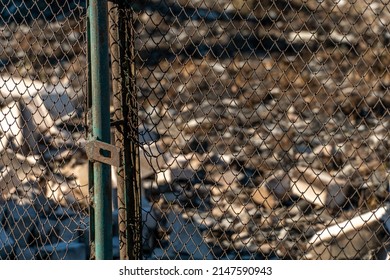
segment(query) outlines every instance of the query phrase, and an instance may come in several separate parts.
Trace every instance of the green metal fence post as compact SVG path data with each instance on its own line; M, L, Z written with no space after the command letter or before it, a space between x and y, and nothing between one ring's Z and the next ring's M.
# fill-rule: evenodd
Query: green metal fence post
M108 40L108 16L107 1L103 0L90 0L88 8L89 16L89 33L90 67L91 89L92 135L96 140L110 144L110 92ZM93 181L93 188L94 194L93 198L94 218L94 223L95 255L96 259L113 259L112 246L112 214L111 171L110 165L95 161L93 165L94 176Z

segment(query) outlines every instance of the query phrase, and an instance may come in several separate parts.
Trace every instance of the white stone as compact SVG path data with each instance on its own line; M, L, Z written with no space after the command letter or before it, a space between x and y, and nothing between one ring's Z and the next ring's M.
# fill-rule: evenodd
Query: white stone
M167 161L165 157L164 152L159 145L155 144L150 145L146 144L140 150L140 161L141 177L142 179L146 178L166 169L166 163Z
M0 170L0 185L1 197L5 200L9 199L14 192L16 191L17 187L22 185L21 181L12 169L8 167L6 167Z
M385 258L385 255L379 252L388 249L383 247L385 243L390 237L390 236L379 236L381 229L384 225L389 233L389 226L390 210L389 203L374 210L358 215L351 219L336 223L316 232L308 242L307 249L311 250L304 256L309 259L313 259L317 258L324 259L335 258L339 257L344 258L370 258L376 254L376 257Z
M287 38L288 41L292 43L296 43L309 42L312 40L316 40L316 34L308 31L302 31L298 32L292 32L288 33Z
M325 171L321 170L317 170L310 167L302 166L298 166L291 170L289 174L292 181L292 193L299 197L319 206L322 207L336 208L341 207L346 200L348 195L349 187L347 180L333 176Z
M53 85L45 86L44 90L42 90L40 95L44 106L48 111L51 117L55 120L61 119L61 121L66 121L70 118L75 115L75 108L70 97L68 93L71 89L65 87L60 83L57 85Z
M18 100L25 97L29 98L37 93L43 87L43 83L39 81L34 81L30 79L17 77L6 75L0 75L0 93L2 100L2 102L6 104L10 102Z
M22 129L20 116L21 116L19 103L14 102L0 109L0 135L0 151L4 150L8 145L9 141L14 138L18 139L17 137L20 133L21 127ZM19 142L17 139L17 142L21 143L21 140L19 136Z

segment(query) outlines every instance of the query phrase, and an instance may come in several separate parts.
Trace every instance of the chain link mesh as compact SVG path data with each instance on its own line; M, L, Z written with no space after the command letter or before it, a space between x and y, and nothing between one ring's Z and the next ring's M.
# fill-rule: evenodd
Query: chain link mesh
M0 62L2 70L0 77L0 155L0 259L85 259L89 257L88 214L88 167L84 147L84 106L86 79L86 38L85 25L86 5L84 1L69 1L3 0L0 6Z
M135 19L134 32L137 79L136 88L140 128L141 180L143 195L143 249L144 259L388 259L389 221L389 100L390 71L389 34L390 11L387 2L373 0L341 1L270 1L236 0L208 1L186 0L131 1Z

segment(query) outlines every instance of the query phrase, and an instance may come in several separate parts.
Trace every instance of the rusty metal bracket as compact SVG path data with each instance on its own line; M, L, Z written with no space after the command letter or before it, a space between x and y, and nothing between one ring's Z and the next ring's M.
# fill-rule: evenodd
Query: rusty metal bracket
M117 167L121 166L120 165L120 149L117 147L108 143L103 142L95 139L92 139L86 143L86 152L89 160L93 162L94 161L102 162L103 163Z

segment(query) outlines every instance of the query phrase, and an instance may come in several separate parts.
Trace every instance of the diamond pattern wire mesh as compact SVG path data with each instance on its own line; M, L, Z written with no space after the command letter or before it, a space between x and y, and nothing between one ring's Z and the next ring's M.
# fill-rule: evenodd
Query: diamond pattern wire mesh
M389 235L388 183L389 119L389 37L390 7L384 1L280 1L224 0L220 1L170 0L150 0L133 2L138 106L135 110L140 122L141 179L143 195L143 246L145 259L386 259Z
M88 199L87 160L84 150L84 95L86 83L86 62L85 1L60 1L12 0L1 1L0 16L0 58L2 70L0 78L0 137L1 141L0 150L0 259L88 259L89 242L88 237Z

